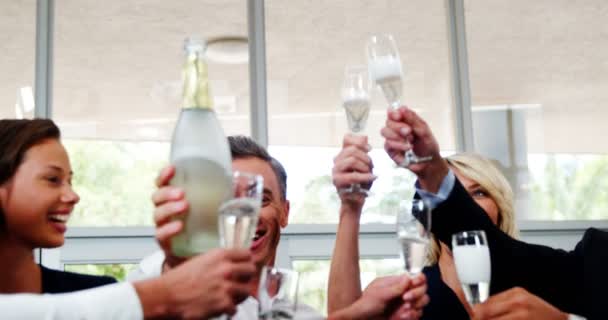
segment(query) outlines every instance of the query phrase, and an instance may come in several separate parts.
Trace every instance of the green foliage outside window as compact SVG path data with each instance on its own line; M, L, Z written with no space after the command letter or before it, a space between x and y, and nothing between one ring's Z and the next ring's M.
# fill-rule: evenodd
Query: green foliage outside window
M70 222L71 226L121 226L152 225L153 206L150 199L159 170L168 164L169 143L149 142L128 142L65 140L65 144L70 154L74 175L73 184L81 199L75 210ZM529 174L531 178L528 185L531 213L530 218L553 220L578 219L605 219L608 211L608 157L602 156L544 155L540 157L542 165L536 165ZM310 176L305 188L306 191L300 199L291 199L292 211L290 215L290 223L338 223L339 198L332 183L330 174ZM401 170L380 177L375 183L364 209L363 222L381 222L390 223L390 217L394 215L393 209L400 200L411 196L413 192L414 176Z
M538 172L532 172L532 175L536 175L531 188L531 196L534 219L558 220L581 220L608 219L608 156L583 156L577 157L569 155L547 157L542 170Z
M153 206L151 200L152 193L155 189L154 182L160 169L168 164L168 143L145 143L77 140L66 140L64 142L69 153L74 174L73 179L73 186L81 199L69 221L72 226L120 226L153 225Z
M126 275L138 265L134 264L75 264L73 265L65 265L64 271L67 271L86 274L97 275L103 275L110 276L114 278L118 281L123 281L126 279Z
M298 260L293 263L294 269L299 272L300 276L299 282L298 299L303 303L311 306L322 313L326 314L327 310L327 292L330 264L330 260ZM394 259L364 259L360 260L361 279L363 289L374 279L381 276L403 274L404 272L401 259L396 258Z

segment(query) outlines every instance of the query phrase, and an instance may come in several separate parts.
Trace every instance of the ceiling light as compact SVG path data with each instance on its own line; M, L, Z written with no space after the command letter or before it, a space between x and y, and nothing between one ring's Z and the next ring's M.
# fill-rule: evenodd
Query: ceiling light
M248 60L248 41L247 37L237 36L224 36L207 39L207 44L206 55L209 61L213 62L231 64L237 64L246 63Z

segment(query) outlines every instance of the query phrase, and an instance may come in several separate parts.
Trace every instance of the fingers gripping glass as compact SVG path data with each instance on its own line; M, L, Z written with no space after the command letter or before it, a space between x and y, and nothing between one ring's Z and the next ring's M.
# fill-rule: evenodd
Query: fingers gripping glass
M426 262L427 252L429 242L431 221L430 209L427 203L420 199L415 199L411 200L404 200L399 203L397 214L397 221L396 225L397 233L397 238L401 247L401 257L403 258L405 270L411 275L418 275L422 270Z
M491 265L489 249L485 232L480 230L478 231L465 231L453 235L452 240L452 247L454 260L456 267L457 273L467 300L471 304L475 304L483 302L488 298L491 275Z
M348 66L345 70L344 79L341 92L343 106L347 117L347 121L349 129L353 134L361 134L365 128L368 118L370 110L370 84L368 70L366 66ZM353 184L348 187L339 190L340 193L352 194L357 193L368 196L370 191L358 184Z
M259 319L294 319L296 311L297 305L298 280L299 276L297 272L292 270L276 268L264 266L262 270L258 289L259 311Z
M380 87L389 105L394 109L398 109L402 104L401 97L402 99L403 74L401 62L396 44L392 35L387 34L373 36L368 40L367 45L368 66L370 75L373 82ZM413 164L432 160L432 156L419 157L410 149L405 152L403 162L399 165L403 167L408 167Z

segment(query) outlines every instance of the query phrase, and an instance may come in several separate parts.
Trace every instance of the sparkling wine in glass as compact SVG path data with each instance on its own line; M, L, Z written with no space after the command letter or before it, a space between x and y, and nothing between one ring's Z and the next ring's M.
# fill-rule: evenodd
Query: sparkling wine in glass
M345 70L345 74L342 89L342 101L346 114L349 128L352 133L359 134L364 130L368 119L370 108L370 90L368 70L365 66L348 66Z
M368 66L371 79L374 83L380 87L389 105L394 109L398 109L402 104L401 100L402 96L403 78L403 72L398 50L393 36L389 34L374 35L368 40L367 45ZM400 165L406 168L413 164L431 160L432 156L424 157L419 157L410 149L405 152L404 159Z
M491 275L491 266L489 249L484 231L479 230L477 231L465 231L453 235L452 240L452 246L453 254L458 276L467 300L471 304L475 304L483 302L488 298Z
M226 201L219 207L218 224L220 245L225 248L249 248L256 231L259 212L261 208L261 201L263 193L263 177L260 175L237 171L232 174L232 198ZM227 320L232 318L227 315L221 315L210 320Z
M261 202L263 191L263 176L244 172L234 171L232 179L233 193L233 197L221 205L219 209L219 225L220 243L223 248L249 248L253 239L257 225L258 216L261 206Z
M298 272L291 270L264 266L262 270L258 289L259 311L259 319L294 319L297 305L298 279L299 277Z
M430 209L427 203L420 199L414 199L412 200L404 200L399 203L397 214L397 238L401 247L401 256L404 261L404 267L408 274L415 276L421 272L426 262L428 243L429 245L430 215Z
M346 66L345 73L341 93L343 106L347 117L347 121L349 129L353 134L362 134L365 128L369 116L370 108L370 86L369 75L367 67L358 65L354 66ZM366 196L369 195L369 191L358 184L352 184L351 186L339 190L340 193L344 193L353 194L358 193Z

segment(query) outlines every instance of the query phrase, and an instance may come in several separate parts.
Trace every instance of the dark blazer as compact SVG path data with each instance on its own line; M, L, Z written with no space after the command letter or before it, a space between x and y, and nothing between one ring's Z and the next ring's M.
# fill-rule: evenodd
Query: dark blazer
M447 200L433 210L431 230L441 241L451 246L451 235L457 232L471 230L484 230L488 238L492 268L490 291L494 294L518 286L522 287L563 311L583 316L590 320L599 319L608 319L608 300L605 293L608 286L608 233L592 228L587 230L583 238L572 252L543 246L525 243L511 238L495 226L482 208L477 205L457 179L455 185Z
M87 289L97 287L117 282L114 278L106 276L98 276L74 273L49 269L41 265L40 264L42 280L42 293L63 293Z
M422 320L470 320L469 316L466 310L454 292L442 280L439 266L437 264L423 268L423 272L427 279L427 293L430 299L430 301L423 310Z

